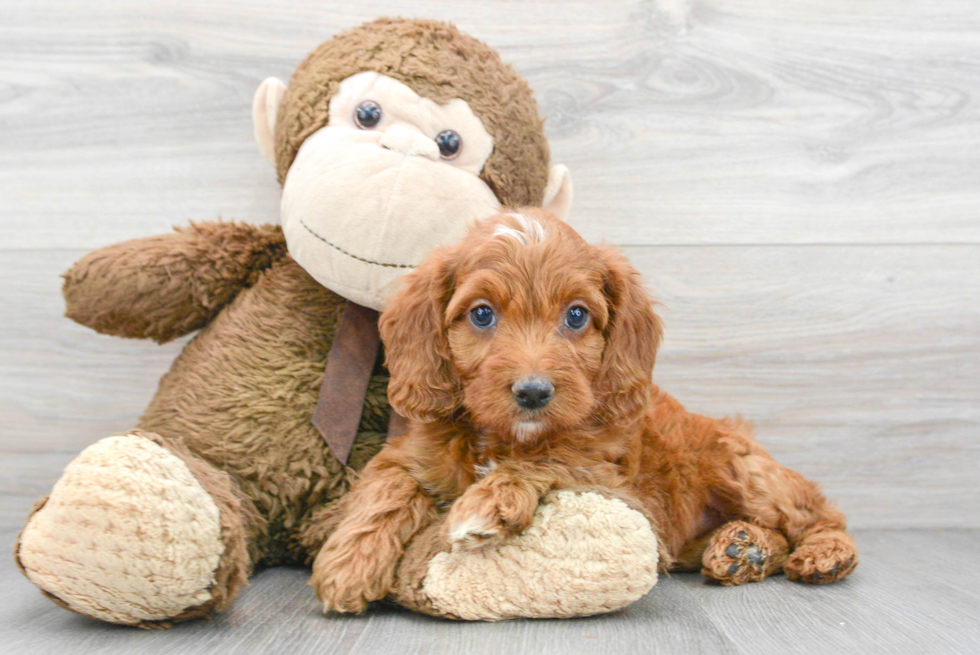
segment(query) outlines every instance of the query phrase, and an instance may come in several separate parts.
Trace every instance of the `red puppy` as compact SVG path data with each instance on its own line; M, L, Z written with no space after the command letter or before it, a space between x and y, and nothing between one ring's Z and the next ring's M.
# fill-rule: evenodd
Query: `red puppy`
M388 593L405 543L437 517L437 507L451 505L443 534L454 547L474 548L528 528L542 495L557 488L599 484L635 498L651 518L665 554L664 566L700 566L706 577L730 585L761 580L782 568L791 579L823 584L845 578L857 564L857 551L840 512L830 505L814 484L775 462L741 422L693 415L650 381L662 328L636 270L613 248L588 245L572 228L543 211L530 209L482 221L459 245L436 250L405 281L380 320L391 378L388 393L393 407L412 420L408 433L393 440L370 462L344 502L339 524L315 560L312 583L327 610L357 612Z

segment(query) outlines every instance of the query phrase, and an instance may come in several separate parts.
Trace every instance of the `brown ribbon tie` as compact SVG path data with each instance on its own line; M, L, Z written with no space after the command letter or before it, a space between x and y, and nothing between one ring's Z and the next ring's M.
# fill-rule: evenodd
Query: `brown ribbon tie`
M368 386L381 343L378 328L378 311L347 301L338 323L334 340L328 355L325 371L312 421L325 440L331 451L341 463L346 465L355 440L363 409ZM388 440L407 430L407 421L392 409L388 430Z

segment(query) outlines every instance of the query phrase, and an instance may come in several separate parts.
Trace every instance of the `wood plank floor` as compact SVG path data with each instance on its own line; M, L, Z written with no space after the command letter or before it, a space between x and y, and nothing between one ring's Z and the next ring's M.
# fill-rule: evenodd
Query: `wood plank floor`
M0 558L0 650L4 655L128 653L134 655L187 655L200 653L381 654L531 654L535 655L696 653L760 655L794 653L863 654L946 653L980 653L980 568L970 564L980 550L980 530L856 530L861 562L855 573L840 585L816 586L793 583L781 576L735 589L708 585L698 573L663 577L647 596L621 612L589 619L463 623L435 620L378 603L362 617L324 617L307 583L309 571L303 568L279 568L259 572L230 610L211 621L190 622L162 632L108 626L71 613L50 603L18 572L10 558ZM12 544L32 502L45 494L72 454L60 453L5 455L0 461L0 544Z
M605 616L565 621L514 621L495 624L472 624L435 620L381 604L362 617L323 617L307 582L309 571L300 567L260 571L230 611L211 621L191 622L161 633L100 624L62 609L47 601L16 569L11 558L0 558L0 650L4 655L128 653L132 655L218 653L363 654L464 653L562 655L611 653L617 655L668 653L743 653L750 655L801 653L851 653L980 653L980 569L970 564L980 550L980 530L856 530L862 561L854 575L839 585L815 586L792 583L781 576L735 589L706 584L698 573L663 577L648 595L624 611ZM12 544L31 504L46 493L73 453L59 452L36 454L8 454L0 458L0 545Z
M213 620L182 624L168 631L145 631L106 625L75 615L48 602L6 559L0 566L0 651L8 655L125 653L179 655L222 653L359 654L531 654L535 655L696 653L761 655L790 653L829 654L980 653L980 568L968 565L978 551L979 530L897 530L857 532L862 561L854 575L841 584L817 587L792 583L782 576L736 589L707 585L699 574L680 574L663 578L647 596L622 612L588 619L461 623L432 619L378 604L361 617L324 617L306 582L309 572L299 568L271 569L258 574L230 611ZM8 544L14 537L9 530L0 535Z

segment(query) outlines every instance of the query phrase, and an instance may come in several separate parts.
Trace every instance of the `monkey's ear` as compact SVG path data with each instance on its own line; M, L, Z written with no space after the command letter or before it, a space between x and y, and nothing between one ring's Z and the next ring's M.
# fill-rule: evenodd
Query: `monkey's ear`
M254 96L252 110L254 133L260 151L269 163L276 167L275 144L274 135L278 109L280 103L286 90L286 85L277 78L271 77L265 79L258 88Z
M573 186L570 174L566 166L560 164L550 167L549 178L546 187L542 204L542 208L552 213L562 220L566 220L571 207L573 196Z

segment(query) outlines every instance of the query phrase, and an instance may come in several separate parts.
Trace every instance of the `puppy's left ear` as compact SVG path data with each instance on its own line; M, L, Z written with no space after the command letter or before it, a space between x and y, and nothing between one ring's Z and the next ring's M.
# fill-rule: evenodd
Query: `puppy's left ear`
M641 283L640 275L622 254L609 246L598 246L600 259L605 265L604 293L609 304L609 317L604 334L606 344L598 377L597 388L607 420L611 423L620 423L634 418L648 407L652 388L652 374L662 334L662 323L653 310L653 301Z
M452 368L445 316L445 310L454 288L455 272L455 247L446 247L432 251L423 264L403 277L403 286L393 294L380 318L379 327L385 350L385 362L390 374L388 396L392 407L402 415L412 419L428 422L451 415L460 404L459 386Z

